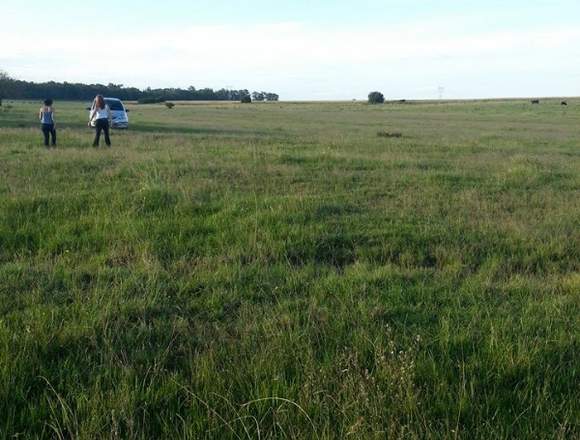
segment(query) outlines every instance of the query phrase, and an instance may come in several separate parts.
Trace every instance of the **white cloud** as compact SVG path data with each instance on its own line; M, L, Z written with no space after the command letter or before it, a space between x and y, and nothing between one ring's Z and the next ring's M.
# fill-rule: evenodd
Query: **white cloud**
M148 30L138 33L121 32L96 38L91 33L67 35L64 31L52 33L50 40L40 31L36 34L16 35L13 29L0 30L0 40L6 42L0 49L0 66L15 76L38 81L47 79L76 81L117 82L139 86L206 86L221 87L225 85L278 91L286 98L335 98L362 97L371 89L383 89L389 94L413 97L432 97L436 86L441 83L465 96L484 96L494 92L477 85L482 82L498 85L496 95L547 94L554 89L554 84L547 85L545 93L523 90L517 80L518 75L551 75L553 80L561 72L564 78L558 87L571 89L568 93L580 93L576 82L566 83L565 78L580 73L580 57L577 52L580 42L580 28L537 29L518 31L473 32L454 26L454 19L424 23L415 23L381 29L318 29L295 23L258 25L247 28L235 26L198 26L181 29ZM514 93L509 93L505 81L511 82Z

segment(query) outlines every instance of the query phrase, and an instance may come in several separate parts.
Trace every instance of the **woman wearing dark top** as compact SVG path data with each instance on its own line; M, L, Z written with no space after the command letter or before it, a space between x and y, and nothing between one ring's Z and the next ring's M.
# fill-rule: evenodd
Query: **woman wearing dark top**
M99 145L101 131L104 131L105 141L106 145L110 147L111 143L109 133L110 122L112 115L109 107L106 103L102 95L96 95L90 114L89 122L89 126L91 126L94 120L95 132L95 139L94 137L93 147L98 147Z
M53 99L45 99L43 107L41 107L39 113L39 117L41 124L41 128L44 135L44 145L49 148L49 138L51 138L52 147L56 147L56 133L54 116Z

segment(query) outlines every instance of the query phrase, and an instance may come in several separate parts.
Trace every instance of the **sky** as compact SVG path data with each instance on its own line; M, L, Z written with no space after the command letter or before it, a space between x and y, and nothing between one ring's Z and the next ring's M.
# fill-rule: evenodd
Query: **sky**
M387 99L435 99L441 95L446 99L513 97L580 96L580 0L303 0L283 1L168 0L155 2L130 0L78 2L65 0L19 1L0 0L2 19L0 30L0 68L14 78L36 81L59 81L121 84L143 88L149 87L244 88L278 93L282 100L337 100L364 99L370 91L382 91Z

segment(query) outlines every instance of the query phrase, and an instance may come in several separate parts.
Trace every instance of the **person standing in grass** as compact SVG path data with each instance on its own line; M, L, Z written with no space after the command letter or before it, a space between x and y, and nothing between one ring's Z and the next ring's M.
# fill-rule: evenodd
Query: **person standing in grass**
M102 95L97 95L94 100L91 111L88 125L92 126L94 121L95 132L95 136L93 144L93 148L99 146L101 131L104 131L105 142L107 146L111 147L109 132L110 123L112 115L109 107L106 103Z
M49 140L51 140L52 147L56 147L56 133L54 115L53 100L51 99L44 100L44 105L40 109L39 114L39 118L41 123L41 127L44 137L44 143L45 147L49 148Z

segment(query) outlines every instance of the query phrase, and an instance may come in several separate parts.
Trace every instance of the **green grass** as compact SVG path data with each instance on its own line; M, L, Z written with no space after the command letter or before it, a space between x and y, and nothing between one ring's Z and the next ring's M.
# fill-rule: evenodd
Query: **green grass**
M553 100L536 107L522 101L370 106L356 103L180 104L174 107L130 105L131 130L113 133L113 149L92 149L84 103L57 103L59 145L55 151L44 150L36 117L38 103L6 102L0 109L0 432L3 438L127 438L306 439L361 438L567 439L580 437L579 349L580 307L580 104L578 100L563 109ZM402 132L400 140L376 136L381 131Z

